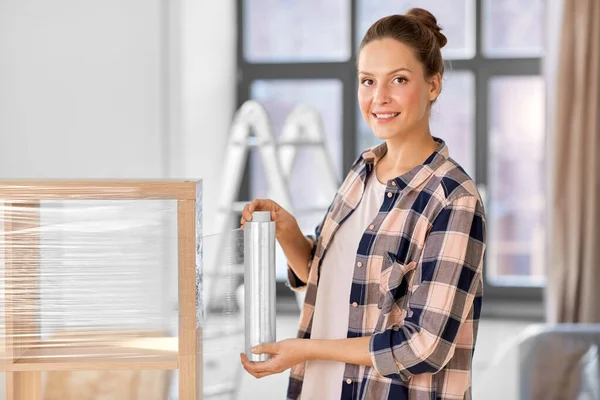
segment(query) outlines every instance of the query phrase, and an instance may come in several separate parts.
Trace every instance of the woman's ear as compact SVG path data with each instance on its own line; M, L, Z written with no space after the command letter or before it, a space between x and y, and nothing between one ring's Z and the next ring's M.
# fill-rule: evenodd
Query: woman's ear
M429 79L429 100L432 102L436 100L440 93L441 89L441 74L437 73Z

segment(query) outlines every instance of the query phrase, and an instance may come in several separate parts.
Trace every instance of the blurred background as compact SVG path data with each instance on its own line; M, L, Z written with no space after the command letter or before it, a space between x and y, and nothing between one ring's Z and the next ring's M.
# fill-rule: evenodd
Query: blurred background
M269 168L258 146L249 149L239 179L226 168L235 113L249 100L255 100L265 109L274 138L281 137L287 116L301 104L317 113L332 176L340 182L362 149L378 143L360 116L356 99L356 50L365 30L380 17L418 6L433 12L449 41L442 53L447 63L441 98L434 106L431 121L432 133L448 142L450 153L475 180L485 200L489 232L485 271L485 300L474 364L474 394L477 399L553 398L550 392L535 392L544 375L569 376L583 392L584 357L600 338L600 306L595 288L600 281L600 259L596 247L598 226L598 137L600 5L594 0L156 0L0 0L0 179L203 179L203 231L207 236L224 232L219 219L227 192L235 198L234 209L254 197L274 197L269 184ZM312 232L332 197L324 174L311 162L311 147L300 150L286 181L299 222L306 233ZM243 373L232 378L237 398L279 399L285 396L288 373L257 380ZM278 339L295 336L299 312L298 301L285 285L285 261L278 257ZM547 360L537 363L538 351L569 370L547 370ZM307 197L306 187L324 187L315 197ZM551 354L546 347L569 349L566 354ZM231 368L240 368L234 357ZM600 384L600 373L591 380Z

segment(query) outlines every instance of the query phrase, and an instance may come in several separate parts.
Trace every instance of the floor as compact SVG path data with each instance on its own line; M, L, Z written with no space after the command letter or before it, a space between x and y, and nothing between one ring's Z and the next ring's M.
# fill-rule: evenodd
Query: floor
M516 356L509 346L523 330L535 323L524 321L503 320L493 319L483 319L480 324L480 332L478 336L478 345L475 353L473 371L473 395L475 399L497 400L517 399L516 366ZM273 399L285 399L288 372L260 379L256 379L244 371L242 376L237 399L245 399L252 398L268 400ZM278 315L277 328L278 340L288 338L295 337L297 325L297 315L293 314ZM218 397L224 400L228 397Z

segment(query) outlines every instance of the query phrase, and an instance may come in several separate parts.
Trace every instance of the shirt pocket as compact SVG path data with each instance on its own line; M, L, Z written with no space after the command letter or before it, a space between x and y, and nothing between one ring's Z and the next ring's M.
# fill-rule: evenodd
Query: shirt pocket
M386 253L384 257L380 279L380 290L378 307L384 315L390 313L396 305L400 312L407 307L416 270L416 262L412 262L405 264L396 261L394 254Z

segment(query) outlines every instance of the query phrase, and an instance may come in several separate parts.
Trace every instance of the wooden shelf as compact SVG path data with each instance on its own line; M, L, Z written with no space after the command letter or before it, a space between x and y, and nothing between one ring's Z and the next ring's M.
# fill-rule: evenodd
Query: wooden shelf
M154 369L167 370L178 368L177 338L137 338L111 344L93 345L75 345L71 343L55 341L41 342L27 350L20 358L13 363L3 362L0 366L0 371L46 371L69 370L150 370Z
M197 360L202 351L202 344L197 332L196 285L197 263L202 261L196 253L201 244L201 182L187 181L118 180L108 181L56 181L0 181L0 200L3 204L2 212L4 241L4 269L0 276L6 284L0 300L4 306L4 332L0 346L0 372L6 372L6 386L5 399L10 400L42 400L42 371L152 370L178 370L178 390L180 400L195 400L202 397L202 363ZM42 279L41 220L41 200L151 200L156 199L177 200L177 229L178 325L176 337L167 338L165 332L149 337L132 336L132 332L87 332L83 336L72 333L61 334L54 332L50 340L41 337L43 316L41 304Z
M136 199L140 200L157 199L190 200L195 200L197 196L197 186L195 181L159 181L145 180L87 181L49 181L6 181L0 182L0 198L6 201L11 200L15 201L24 200L65 200L69 199L78 200L127 200Z

